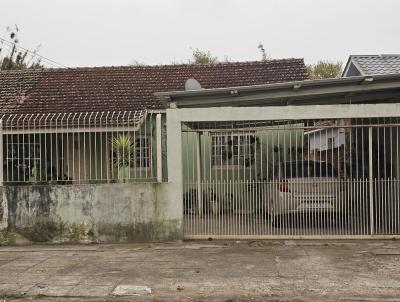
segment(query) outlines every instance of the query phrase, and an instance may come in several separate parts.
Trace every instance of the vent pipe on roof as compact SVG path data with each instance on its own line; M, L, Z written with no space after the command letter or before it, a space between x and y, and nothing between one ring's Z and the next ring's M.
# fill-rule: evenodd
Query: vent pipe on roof
M196 80L191 78L191 79L186 80L185 85L185 91L200 90L202 89L201 84Z

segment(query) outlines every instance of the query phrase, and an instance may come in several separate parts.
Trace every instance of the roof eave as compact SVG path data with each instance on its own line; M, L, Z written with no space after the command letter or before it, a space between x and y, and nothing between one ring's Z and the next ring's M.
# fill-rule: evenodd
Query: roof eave
M345 78L348 71L351 66L352 63L357 69L360 73L361 76L366 76L365 72L363 70L359 64L354 60L354 57L358 57L355 55L350 55L343 72L341 76L343 78L344 76Z
M182 106L194 106L198 105L205 106L231 104L248 101L269 101L274 100L278 101L283 99L290 100L294 100L304 98L314 98L320 96L326 97L339 94L348 94L389 89L400 89L400 74L395 75L361 76L335 79L315 80L311 80L252 86L205 89L193 91L160 92L155 94L159 99L168 104L174 102L178 103Z

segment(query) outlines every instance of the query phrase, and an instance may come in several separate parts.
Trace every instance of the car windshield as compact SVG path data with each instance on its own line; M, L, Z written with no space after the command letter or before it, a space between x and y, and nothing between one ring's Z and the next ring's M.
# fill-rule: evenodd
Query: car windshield
M337 177L337 172L334 167L330 164L326 162L308 161L301 161L299 162L286 162L282 163L282 171L284 175L281 177L288 178L297 178L318 177Z

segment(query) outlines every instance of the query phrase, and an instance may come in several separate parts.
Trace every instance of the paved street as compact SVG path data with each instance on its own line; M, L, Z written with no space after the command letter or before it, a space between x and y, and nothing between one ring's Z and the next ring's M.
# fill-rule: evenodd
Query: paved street
M0 247L0 295L6 301L20 300L25 301L169 301L173 300L186 301L400 301L400 244L396 241L284 241L200 242L167 243L165 244L97 245L39 245L20 247ZM144 286L151 288L152 294L143 293L139 296L115 296L115 288L122 285L131 286Z

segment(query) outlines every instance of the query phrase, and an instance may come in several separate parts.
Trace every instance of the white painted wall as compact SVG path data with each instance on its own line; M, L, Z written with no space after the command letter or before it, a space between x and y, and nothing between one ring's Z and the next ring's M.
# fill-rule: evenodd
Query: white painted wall
M309 146L311 151L315 150L316 151L322 151L331 150L334 148L338 148L345 144L345 129L336 128L334 129L320 129L307 134L309 138Z

